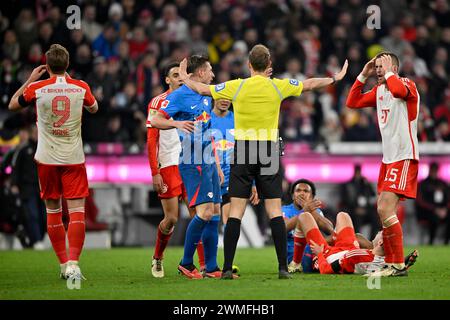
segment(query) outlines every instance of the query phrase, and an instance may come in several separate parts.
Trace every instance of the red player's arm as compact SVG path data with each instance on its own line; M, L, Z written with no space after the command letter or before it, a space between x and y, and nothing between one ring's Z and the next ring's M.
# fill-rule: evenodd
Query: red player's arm
M364 79L359 77L355 81L351 88L346 101L346 106L350 108L359 108L372 107L376 107L376 95L377 85L370 91L362 94L362 90L365 84L365 83L360 80Z
M406 100L408 97L410 91L409 89L400 78L393 73L392 72L388 72L385 76L387 85L389 89L389 90L395 98L398 98Z
M148 157L152 176L154 176L159 173L157 155L158 155L159 135L159 129L153 128L154 127L150 127L148 128L147 129L147 145Z
M318 261L320 274L333 274L335 273L331 266L327 261L323 254L324 253L320 253L316 256L318 257Z

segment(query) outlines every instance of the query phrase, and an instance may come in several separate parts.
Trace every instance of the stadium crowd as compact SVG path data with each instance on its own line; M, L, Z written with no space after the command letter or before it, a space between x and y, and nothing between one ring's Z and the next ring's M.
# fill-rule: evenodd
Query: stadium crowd
M285 101L280 119L281 134L286 141L303 141L313 144L340 141L379 141L380 137L377 129L375 108L361 111L345 108L344 103L351 84L365 63L377 53L386 50L396 53L402 62L400 73L416 82L421 96L419 124L419 141L450 141L450 88L448 79L450 75L450 7L446 0L424 1L414 0L410 1L318 0L247 1L127 0L78 1L81 11L81 29L69 30L66 24L66 2L61 0L22 0L2 3L0 11L0 59L0 142L11 139L17 132L18 127L34 121L33 108L18 115L8 114L7 105L10 97L25 80L33 68L44 62L44 54L52 43L59 43L68 48L71 57L70 74L89 83L99 104L99 114L94 116L86 115L83 124L83 139L88 142L136 142L143 148L146 139L145 121L149 99L164 91L161 69L170 61L179 61L190 54L208 54L216 75L215 83L250 75L245 61L250 47L257 43L265 43L272 52L274 76L302 79L317 75L329 76L335 73L347 57L350 64L348 75L338 86L315 93L305 93L301 97ZM381 9L381 29L367 29L367 6L377 3ZM374 82L368 81L369 88Z

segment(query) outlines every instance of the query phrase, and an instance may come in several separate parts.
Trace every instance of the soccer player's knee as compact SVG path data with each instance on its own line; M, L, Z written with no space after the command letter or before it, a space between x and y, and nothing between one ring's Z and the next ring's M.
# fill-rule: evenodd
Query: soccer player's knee
M351 218L349 214L345 212L339 212L337 215L337 219L342 220L352 221L351 220Z
M302 213L302 214L298 216L298 221L299 219L300 223L305 223L303 222L314 220L314 219L311 213L307 212L306 212Z

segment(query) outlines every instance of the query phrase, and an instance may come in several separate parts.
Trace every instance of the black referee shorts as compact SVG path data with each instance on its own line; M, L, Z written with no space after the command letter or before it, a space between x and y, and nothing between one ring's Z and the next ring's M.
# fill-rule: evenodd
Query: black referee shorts
M251 189L254 180L260 197L266 199L282 198L282 187L281 164L279 149L279 145L271 141L241 141L237 140L235 143L234 154L234 160L231 165L231 169L229 187L229 193L230 197L243 198L249 198L251 194Z

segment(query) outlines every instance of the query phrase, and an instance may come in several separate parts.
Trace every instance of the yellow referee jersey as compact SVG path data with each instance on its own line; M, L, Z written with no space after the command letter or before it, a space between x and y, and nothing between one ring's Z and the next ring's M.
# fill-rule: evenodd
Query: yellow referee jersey
M281 100L291 96L299 96L303 88L303 83L294 79L272 79L258 75L249 78L232 80L216 85L211 85L210 89L213 99L226 99L232 101L235 118L235 140L265 140L278 141L278 124Z

